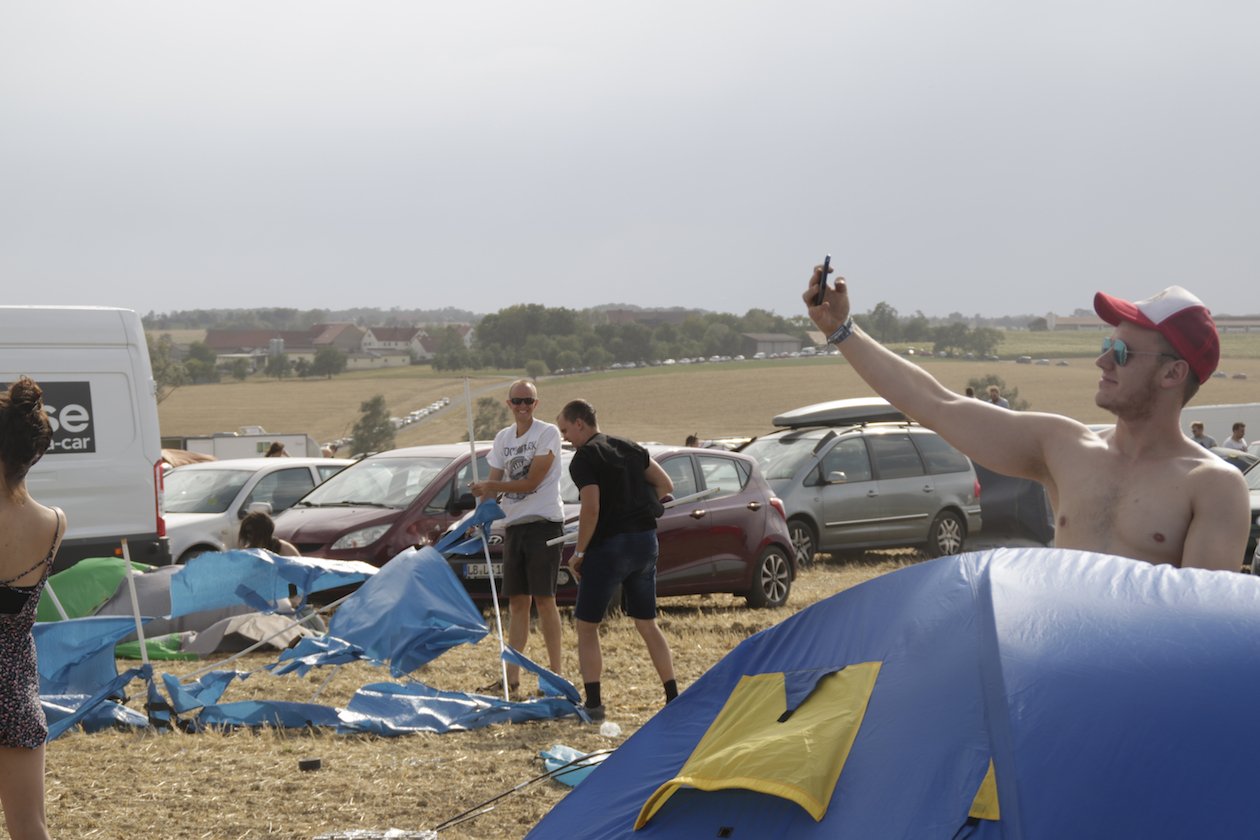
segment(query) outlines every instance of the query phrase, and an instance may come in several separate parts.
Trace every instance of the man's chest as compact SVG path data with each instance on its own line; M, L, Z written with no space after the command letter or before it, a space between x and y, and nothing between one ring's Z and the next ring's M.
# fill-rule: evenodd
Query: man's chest
M1056 545L1108 553L1156 562L1180 563L1193 511L1185 474L1164 464L1149 465L1129 464L1104 457L1093 469L1080 471L1058 487L1056 511Z

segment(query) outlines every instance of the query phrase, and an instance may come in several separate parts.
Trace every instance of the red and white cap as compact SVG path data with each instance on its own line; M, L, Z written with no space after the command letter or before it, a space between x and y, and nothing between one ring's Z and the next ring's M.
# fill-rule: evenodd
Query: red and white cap
M1130 302L1098 292L1094 299L1095 312L1106 322L1114 326L1124 321L1159 332L1188 364L1201 384L1209 378L1219 363L1220 349L1217 329L1209 311L1199 299L1181 286L1171 286L1152 297L1142 301Z

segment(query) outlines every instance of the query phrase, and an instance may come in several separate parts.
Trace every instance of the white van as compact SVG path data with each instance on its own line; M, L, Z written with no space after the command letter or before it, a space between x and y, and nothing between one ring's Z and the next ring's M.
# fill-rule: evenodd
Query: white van
M127 538L130 557L135 561L157 565L171 563L163 513L161 449L154 381L141 320L133 310L101 307L34 307L0 306L0 383L9 384L22 375L30 376L43 388L45 405L54 433L50 449L27 477L28 490L37 501L65 509L69 526L57 557L56 569L60 570L86 557L121 556L121 539Z

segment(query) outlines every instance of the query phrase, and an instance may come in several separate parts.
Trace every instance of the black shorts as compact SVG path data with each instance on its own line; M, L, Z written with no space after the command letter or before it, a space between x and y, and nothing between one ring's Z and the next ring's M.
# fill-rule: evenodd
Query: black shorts
M547 541L563 535L563 526L561 522L535 521L521 524L508 526L505 530L502 555L503 571L503 594L510 597L516 595L555 596L561 557L561 545L547 546Z

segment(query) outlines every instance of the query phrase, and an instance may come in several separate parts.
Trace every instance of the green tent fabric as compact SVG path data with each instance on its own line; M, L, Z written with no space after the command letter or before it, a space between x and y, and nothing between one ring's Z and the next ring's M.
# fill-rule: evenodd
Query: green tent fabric
M183 634L177 633L173 633L146 639L146 646L149 660L192 660L201 659L200 655L182 650ZM117 643L115 650L115 656L119 658L137 660L142 659L138 640Z
M74 618L94 615L99 608L115 593L124 576L125 562L122 558L110 557L100 557L81 560L69 568L50 576L48 586L53 589L68 617ZM57 621L61 618L46 587L37 609L37 621ZM137 572L142 573L154 567L132 561L132 568Z

